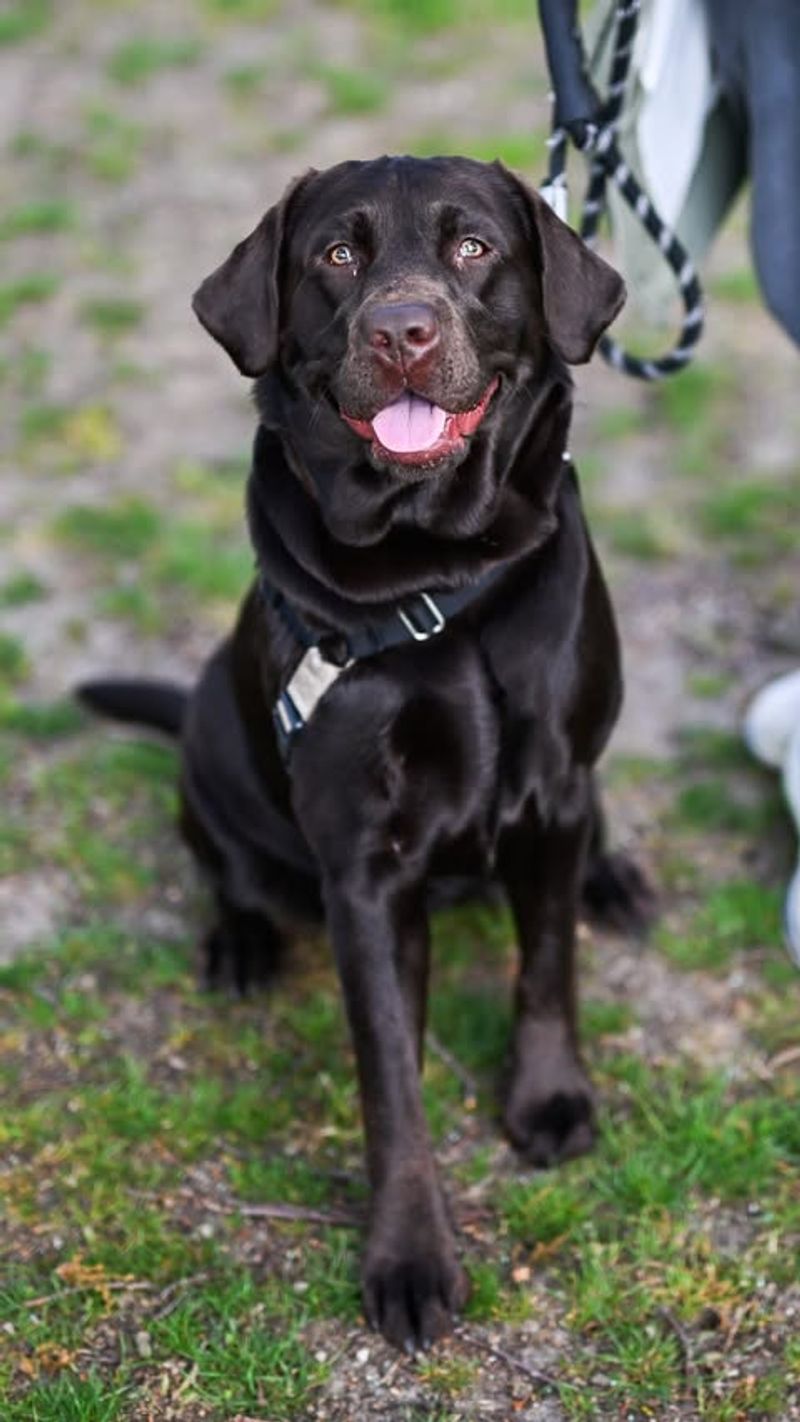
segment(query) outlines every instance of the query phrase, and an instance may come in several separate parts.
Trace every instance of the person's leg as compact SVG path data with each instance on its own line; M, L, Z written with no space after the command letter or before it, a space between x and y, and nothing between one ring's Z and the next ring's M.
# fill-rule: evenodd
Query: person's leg
M759 4L746 4L736 0L706 0L712 49L718 74L729 102L743 112L752 185L751 242L756 269L765 303L795 344L800 347L800 6L796 0L759 0Z

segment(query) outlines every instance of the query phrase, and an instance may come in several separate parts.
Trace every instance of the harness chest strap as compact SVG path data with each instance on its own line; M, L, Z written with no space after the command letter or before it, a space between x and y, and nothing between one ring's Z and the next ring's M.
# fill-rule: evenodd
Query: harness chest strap
M494 569L476 582L460 589L435 594L420 593L398 605L383 618L365 623L354 632L320 636L307 627L293 606L261 575L260 586L262 597L280 616L305 649L274 706L272 715L282 756L287 759L294 738L310 720L318 704L341 675L358 661L398 645L411 642L423 643L441 633L450 619L475 600L502 570ZM343 654L335 660L324 654L324 646L332 643L341 644Z

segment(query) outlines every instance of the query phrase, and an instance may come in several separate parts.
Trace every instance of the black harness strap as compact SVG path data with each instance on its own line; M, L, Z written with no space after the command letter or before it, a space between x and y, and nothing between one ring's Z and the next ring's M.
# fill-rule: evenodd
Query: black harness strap
M356 662L404 643L423 643L440 634L451 619L477 599L504 569L496 568L474 582L457 589L431 593L421 592L404 599L388 614L364 621L356 630L318 633L309 628L293 605L262 573L259 582L262 599L277 613L304 650L273 708L273 719L282 756L287 761L294 738L309 720L318 702L343 672Z

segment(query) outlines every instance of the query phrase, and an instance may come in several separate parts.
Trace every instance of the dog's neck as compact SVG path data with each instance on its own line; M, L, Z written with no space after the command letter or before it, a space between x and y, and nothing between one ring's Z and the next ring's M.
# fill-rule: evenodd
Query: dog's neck
M558 495L566 467L565 452L571 413L570 379L554 377L510 393L507 417L489 434L481 430L465 463L441 479L434 475L413 486L392 483L365 460L348 463L342 452L341 420L327 407L310 429L309 414L284 386L257 390L262 419L256 438L247 498L250 530L259 566L272 584L315 622L345 629L414 593L460 587L541 548L558 526Z

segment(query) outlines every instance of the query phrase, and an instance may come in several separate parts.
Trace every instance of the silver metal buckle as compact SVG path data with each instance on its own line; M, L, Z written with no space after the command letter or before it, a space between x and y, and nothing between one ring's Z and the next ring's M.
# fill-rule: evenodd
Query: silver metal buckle
M425 642L442 631L446 623L445 617L431 596L423 592L418 595L425 605L433 620L433 626L427 631L417 626L401 607L397 609L397 615L413 639L418 642Z

